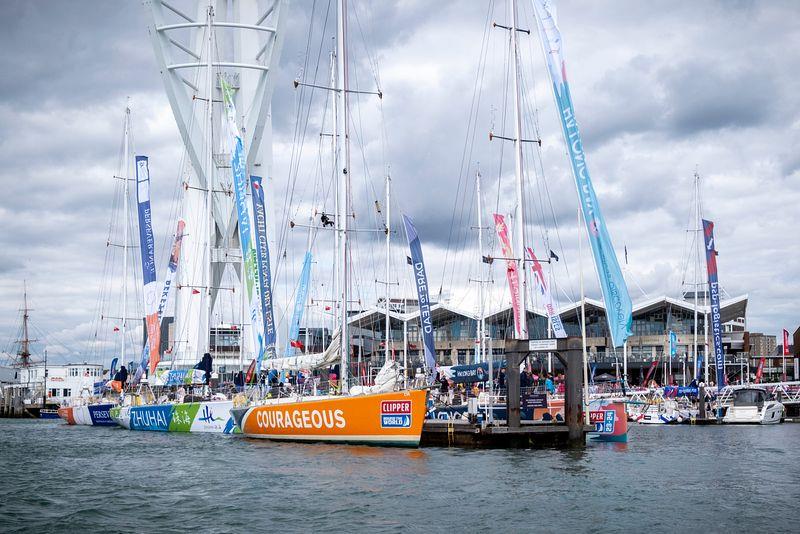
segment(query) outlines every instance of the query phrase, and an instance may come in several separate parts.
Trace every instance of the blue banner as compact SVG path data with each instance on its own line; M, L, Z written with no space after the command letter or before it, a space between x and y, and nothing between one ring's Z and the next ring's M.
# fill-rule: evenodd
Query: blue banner
M431 304L429 294L427 276L420 241L415 226L409 217L402 215L410 250L415 283L417 289L420 318L420 324L424 350L425 362L427 370L429 384L434 379L433 374L436 368L435 349L431 311Z
M553 90L576 184L580 203L604 299L611 338L615 347L620 347L631 334L632 318L632 303L600 207L589 173L567 80L562 38L556 23L554 7L549 0L534 0L535 7L549 72L553 83Z
M671 397L671 398L684 396L691 397L697 397L698 393L698 387L694 386L664 386L663 391L665 397Z
M238 230L244 265L244 270L241 274L242 285L249 304L253 340L256 353L257 369L260 370L265 348L264 343L264 318L260 304L260 296L257 288L259 280L257 252L253 243L252 208L248 206L246 197L248 186L245 168L245 157L242 138L236 122L236 111L233 101L233 88L221 77L220 82L222 90L228 129L227 144L231 154L231 165L234 182L235 201L237 213Z
M289 356L293 355L296 348L292 346L292 342L298 342L300 324L304 313L309 286L311 264L312 262L312 253L308 250L305 255L298 286L296 294L294 310L289 329L288 339L286 349L286 355Z
M695 378L695 379L698 383L700 382L703 370L703 355L704 354L700 353L697 356L697 372Z
M717 387L721 388L725 386L724 356L722 338L719 286L716 259L716 254L713 230L714 226L713 222L706 220L702 220L706 253L706 259L711 310L711 322L717 382Z
M266 217L263 186L261 177L251 175L250 180L252 205L253 205L256 254L258 275L258 286L263 320L263 335L265 352L268 358L275 357L276 331L274 321L272 294L271 271L266 225Z
M677 334L673 331L669 331L669 342L670 356L671 358L677 356Z
M466 383L483 382L489 380L489 369L487 361L479 364L451 366L450 371L451 375L449 378L455 383ZM493 361L493 374L496 378L501 368L505 366L505 361Z

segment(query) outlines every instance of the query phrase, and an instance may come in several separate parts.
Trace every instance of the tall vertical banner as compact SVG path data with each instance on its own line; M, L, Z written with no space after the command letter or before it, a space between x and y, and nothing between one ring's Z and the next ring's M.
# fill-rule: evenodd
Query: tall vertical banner
M789 333L787 329L783 329L783 355L784 359L783 374L782 380L785 381L787 380L787 376L785 364L786 357L790 356L789 347ZM797 371L795 367L795 375L797 375Z
M677 356L677 334L673 331L669 331L669 343L670 357L672 358Z
M295 348L292 344L298 345L299 329L305 309L309 286L310 274L312 259L312 253L308 250L305 255L298 286L297 289L293 314L289 328L289 332L286 350L286 355L289 356L293 354Z
M150 181L148 160L147 156L136 156L135 161L137 201L138 205L138 218L140 249L144 288L144 308L150 359L158 360L160 340L158 313L158 292L155 262L155 247L150 200Z
M517 262L513 257L513 249L511 243L510 233L505 221L504 216L499 214L493 214L496 232L500 240L502 253L506 260L506 274L510 290L516 338L520 336L522 331L522 321L525 320L524 313L520 308L520 304L518 296L519 276Z
M783 329L783 356L790 356L789 347L789 333L787 329Z
M434 377L433 374L436 368L435 349L431 311L431 306L428 288L428 283L419 236L413 223L409 217L402 215L402 219L404 224L411 255L412 264L419 305L422 338L424 347L424 353L428 376L428 382L432 383Z
M717 383L717 387L721 389L726 383L724 365L724 355L722 341L722 334L720 304L720 297L716 257L716 252L713 232L714 226L713 222L704 219L702 220L706 253L706 259L710 299L712 336L713 341Z
M268 358L275 357L276 331L274 320L272 292L271 269L267 236L264 192L261 177L251 175L250 180L252 205L253 205L256 253L258 273L258 285L263 321L263 333L265 352Z
M537 16L537 20L560 117L581 207L607 312L607 317L612 341L615 347L620 347L631 334L632 316L632 303L591 180L579 131L567 78L560 31L557 25L555 6L551 0L533 0Z
M160 321L163 316L169 297L177 269L180 257L181 245L185 230L185 221L179 218L177 226L175 237L171 250L167 271L157 310L157 316L159 319L159 327L155 336L151 338L156 345L160 347ZM160 360L160 353L158 350L154 359L149 353L147 345L144 346L142 354L141 362L136 371L132 384L137 384L148 365L152 376Z
M531 247L527 247L527 251L529 258L532 262L532 269L536 282L536 286L543 300L545 307L554 335L558 338L566 338L567 335L560 317L555 308L552 295L546 283L542 267Z
M236 111L233 100L232 88L224 79L220 78L228 130L227 135L228 147L231 151L231 162L238 222L238 231L244 262L244 271L241 276L243 289L249 305L252 326L251 330L257 357L256 373L260 370L265 348L264 343L264 321L260 304L260 296L257 290L259 277L257 266L257 253L253 243L252 210L247 201L248 182L245 171L245 161L243 143L236 121Z

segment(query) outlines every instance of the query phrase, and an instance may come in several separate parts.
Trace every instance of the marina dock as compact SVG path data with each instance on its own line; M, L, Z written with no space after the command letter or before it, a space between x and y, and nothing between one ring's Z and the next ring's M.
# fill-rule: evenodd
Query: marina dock
M518 427L514 428L507 426L503 420L499 426L474 424L464 420L427 420L423 426L422 436L420 446L424 447L429 446L461 447L468 448L516 448L567 447L571 445L570 430L566 424L559 424L524 422ZM583 426L583 437L594 428L589 426Z

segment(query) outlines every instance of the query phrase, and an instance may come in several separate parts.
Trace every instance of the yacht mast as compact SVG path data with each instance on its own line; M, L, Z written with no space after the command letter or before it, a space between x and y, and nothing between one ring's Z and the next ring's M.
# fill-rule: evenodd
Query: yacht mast
M478 330L477 334L478 340L478 352L479 356L474 364L482 362L486 359L485 348L486 327L485 324L485 298L484 285L485 281L482 276L484 270L482 257L483 249L482 205L481 202L481 175L478 169L476 173L477 219L478 245L479 265L481 268L479 270L480 279L478 280L479 288L479 307ZM492 371L491 366L492 364L490 361L490 374Z
M391 177L387 171L385 196L386 208L386 226L385 249L385 293L384 297L385 301L385 336L384 363L389 361L390 349L389 345L391 332L390 313L390 256L391 234L391 198L390 194L391 186Z
M334 138L338 137L336 146L337 161L338 195L337 232L339 236L340 283L339 288L341 304L340 328L341 366L340 364L341 386L343 394L348 391L350 344L348 327L349 281L349 258L348 225L350 186L349 176L348 107L348 79L346 55L347 7L347 0L337 0L337 80L336 93L337 107L341 115L337 123L337 128Z
M202 353L210 352L210 339L212 328L212 280L213 276L212 269L212 242L215 236L215 224L213 214L213 177L214 173L213 148L213 95L214 81L212 60L213 54L213 25L214 9L210 3L207 10L206 71L206 118L207 124L205 173L207 178L206 191L207 226L206 257L205 267L206 273L206 307L205 312L207 320L208 330L203 337Z
M127 303L128 261L129 235L129 145L130 121L130 105L128 101L125 110L123 152L123 171L120 175L124 182L123 211L123 300L122 307L121 344L121 366L126 362Z
M509 6L512 20L510 29L512 53L512 65L515 120L514 147L517 204L514 222L515 226L514 239L515 248L514 255L517 262L519 283L517 288L519 305L521 314L519 328L515 330L515 339L528 339L527 316L527 274L524 261L525 253L524 179L523 170L522 147L521 102L519 71L519 55L517 34L518 30L517 13L517 0L509 0Z
M696 377L698 372L698 297L697 293L700 286L698 282L698 274L700 259L700 239L701 235L700 230L699 193L699 176L696 171L694 177L695 192L694 190L695 208L694 251L695 252L694 271L693 280L694 284L694 319L693 340L694 368L694 377Z

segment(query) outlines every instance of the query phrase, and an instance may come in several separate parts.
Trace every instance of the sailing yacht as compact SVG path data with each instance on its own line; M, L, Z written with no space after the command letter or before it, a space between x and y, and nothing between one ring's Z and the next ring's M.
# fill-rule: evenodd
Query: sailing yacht
M119 321L119 326L113 326L110 334L114 340L114 350L119 349L121 358L113 358L110 368L110 375L114 373L117 361L124 365L129 332L128 321L129 309L128 280L132 274L129 264L131 246L130 225L130 170L132 166L131 113L130 105L126 105L124 116L122 151L119 167L115 178L121 181L121 186L118 190L122 196L121 213L113 213L106 244L107 250L105 272L114 258L114 247L122 247L122 282L119 302L114 302L113 305L121 305L119 312L121 316L112 320ZM119 403L119 398L106 384L100 383L69 403L59 407L57 411L59 417L70 425L105 426L116 426L116 422L111 418L111 410ZM110 325L100 325L111 311L104 309L111 304L103 297L113 293L113 280L102 280L100 294L99 317L94 318L98 322L95 331L95 343L98 330L110 330ZM114 229L121 219L122 228L122 243L115 243Z
M274 369L298 371L319 368L338 362L341 370L341 391L332 390L332 394L313 396L300 391L285 397L260 399L250 406L232 410L236 423L246 437L283 440L415 446L419 445L426 408L427 390L405 390L398 363L388 360L378 374L373 386L349 384L349 353L350 343L347 307L350 300L350 238L352 230L348 226L351 199L349 168L348 83L346 54L347 0L337 0L337 41L335 79L332 89L335 95L335 132L333 136L338 201L335 219L337 243L338 326L332 342L322 354L293 356L266 360L266 365ZM241 147L232 97L225 91L224 99L234 146ZM232 166L236 175L238 155L234 152ZM245 178L234 176L237 181Z

